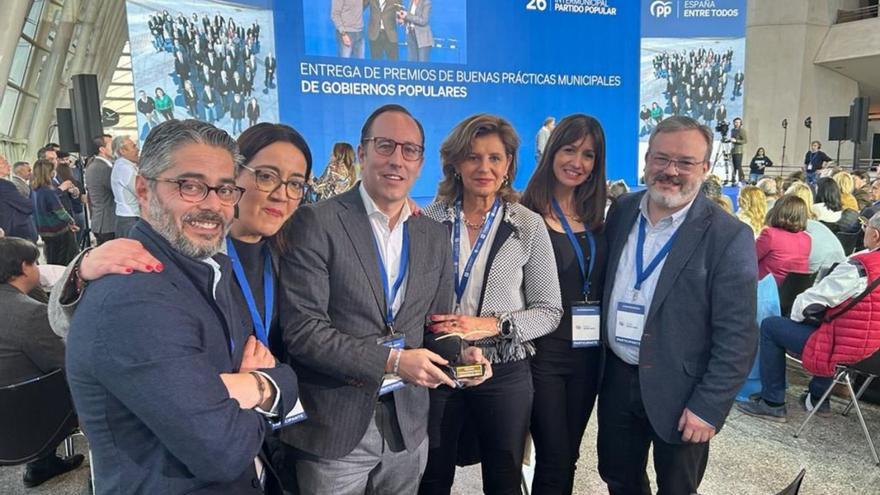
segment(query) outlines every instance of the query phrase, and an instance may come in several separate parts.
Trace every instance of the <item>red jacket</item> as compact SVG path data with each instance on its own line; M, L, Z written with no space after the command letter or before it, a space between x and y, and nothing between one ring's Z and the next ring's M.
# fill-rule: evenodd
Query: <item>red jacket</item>
M850 364L858 362L874 354L880 347L880 289L875 289L851 308L831 321L823 323L807 340L802 355L804 367L811 373L818 376L833 376L837 364ZM866 268L868 285L880 276L880 250L851 257L859 262ZM826 316L834 316L851 301L847 300L839 305L826 311Z

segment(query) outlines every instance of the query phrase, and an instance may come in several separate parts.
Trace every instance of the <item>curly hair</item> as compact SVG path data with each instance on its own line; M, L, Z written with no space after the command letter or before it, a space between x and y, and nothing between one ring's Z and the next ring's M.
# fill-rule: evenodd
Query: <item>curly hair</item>
M764 221L767 211L767 202L765 194L760 188L753 186L745 186L739 193L737 202L739 207L738 217L751 227L756 236L760 233L764 225Z

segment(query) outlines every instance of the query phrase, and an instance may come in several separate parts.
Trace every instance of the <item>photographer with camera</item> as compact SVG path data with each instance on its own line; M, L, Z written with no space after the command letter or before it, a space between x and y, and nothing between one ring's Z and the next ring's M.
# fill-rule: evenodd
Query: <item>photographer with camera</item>
M742 167L743 153L743 146L747 141L747 136L745 130L742 126L742 121L740 117L736 117L733 121L733 128L731 132L730 142L733 144L731 154L734 171L735 180L742 182L746 179Z

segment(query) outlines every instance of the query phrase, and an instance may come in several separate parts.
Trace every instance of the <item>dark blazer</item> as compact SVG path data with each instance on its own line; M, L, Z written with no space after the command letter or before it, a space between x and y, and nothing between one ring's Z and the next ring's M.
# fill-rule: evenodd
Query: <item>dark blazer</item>
M254 410L243 410L229 395L218 375L237 371L241 362L241 350L251 330L250 316L244 312L234 298L235 284L229 260L225 255L215 255L222 274L216 288L212 282L214 270L205 263L179 254L146 223L140 220L132 230L132 238L143 243L146 249L164 264L163 272L104 277L89 284L75 313L67 341L68 378L80 421L90 441L98 493L263 493L255 476L254 458L260 453L268 426L266 419ZM288 414L297 400L296 376L287 365L264 370L280 388L279 413ZM266 487L278 493L272 472Z
M11 285L5 283L0 285L0 326L0 386L6 386L41 376L59 368L64 369L64 342L50 329L47 311L47 305L30 298Z
M683 410L687 408L720 431L736 396L751 368L757 348L756 300L757 296L757 264L753 233L746 225L714 204L700 192L680 228L661 272L646 319L640 350L639 374L642 399L647 416L658 435L667 443L681 443L681 434L676 429ZM610 248L603 308L611 312L610 299L620 258L630 232L639 215L639 203L645 192L623 195L609 214L606 227ZM603 324L603 338L608 342L608 328Z
M37 233L33 218L34 206L30 196L22 196L16 186L10 181L0 178L0 226L4 231L6 236L23 238L37 242Z
M384 30L388 39L392 43L397 43L398 39L396 16L398 10L397 3L389 0L385 2L384 9L380 9L379 0L364 0L365 7L369 6L370 10L367 31L369 40L376 40L380 32L380 18L383 22Z
M373 417L389 349L376 343L384 333L385 298L379 270L373 234L358 188L319 203L301 206L294 215L290 231L302 234L290 238L291 248L281 261L280 280L297 281L284 284L281 300L281 317L286 349L298 374L302 403L310 419L281 430L284 443L321 457L336 458L349 454L362 438ZM395 320L395 331L405 335L407 349L422 347L426 315L451 312L453 296L452 267L447 228L421 215L407 221L410 237L410 262L404 301ZM393 392L397 418L407 450L412 451L425 439L428 419L428 392L425 388L410 385Z
M85 178L91 217L90 226L92 231L100 234L113 233L115 229L116 218L115 213L115 201L110 184L111 169L111 163L95 156L85 170Z

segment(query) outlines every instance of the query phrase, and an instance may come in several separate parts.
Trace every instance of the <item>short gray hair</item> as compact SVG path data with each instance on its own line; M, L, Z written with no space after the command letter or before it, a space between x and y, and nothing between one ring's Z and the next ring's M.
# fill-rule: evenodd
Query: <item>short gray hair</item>
M113 138L111 142L111 152L114 159L118 159L120 157L119 152L125 145L125 140L131 138L127 135L123 134L124 135L118 135Z
M713 133L710 128L689 117L676 115L667 118L661 121L651 132L648 143L648 150L650 151L653 142L656 136L661 133L668 133L695 130L699 131L706 143L707 147L706 155L703 160L707 161L710 160L712 151L713 137Z
M756 186L763 191L766 196L776 196L778 193L777 183L775 179L768 177L764 177L757 182Z
M159 124L148 134L141 151L139 166L139 175L148 178L154 179L173 166L172 153L181 147L188 144L203 144L224 149L232 155L234 166L233 174L237 176L240 166L243 162L237 143L227 132L208 123L193 119L181 120L172 119Z
M868 221L868 225L876 229L880 230L880 211L877 211Z

